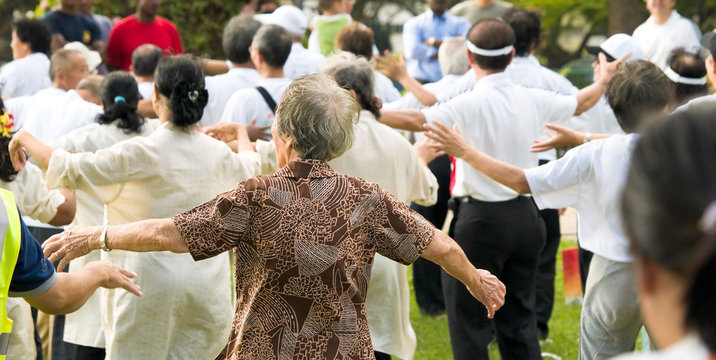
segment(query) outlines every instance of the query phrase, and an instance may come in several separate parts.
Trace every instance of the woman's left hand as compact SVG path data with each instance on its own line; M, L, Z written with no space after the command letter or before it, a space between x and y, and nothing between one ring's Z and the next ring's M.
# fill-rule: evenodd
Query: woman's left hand
M14 134L8 146L11 161L15 170L17 171L21 171L25 165L27 161L23 148L21 140L22 137L26 131L22 130L15 134Z
M69 262L74 259L85 255L96 249L99 249L99 240L103 227L101 226L71 226L62 233L54 235L44 242L42 246L45 255L51 262L60 261L57 268L61 272Z
M504 285L497 277L493 275L487 270L477 269L478 276L476 281L472 284L468 285L468 289L472 295L486 307L488 314L488 318L492 319L496 311L500 309L504 304L504 298L506 293L506 289Z
M448 129L447 127L437 121L433 121L433 125L424 124L425 131L424 135L433 142L428 145L437 150L441 150L454 157L459 158L463 158L467 153L470 147L464 139L456 125L454 125L453 130Z

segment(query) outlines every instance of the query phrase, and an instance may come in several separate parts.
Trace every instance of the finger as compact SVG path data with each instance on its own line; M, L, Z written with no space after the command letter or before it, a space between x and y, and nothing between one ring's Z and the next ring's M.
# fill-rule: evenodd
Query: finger
M555 131L553 132L558 132L566 130L566 127L565 127L558 125L547 123L545 125L546 128Z
M489 319L493 319L494 315L494 308L492 304L485 305L486 308L488 313L487 315Z
M124 281L122 281L122 285L121 287L127 291L137 296L142 296L143 294L140 287L132 282L128 279L124 279Z
M134 278L138 275L137 274L129 270L123 268L119 268L120 271L123 275L128 277L129 278Z
M251 126L255 126L257 120L255 116L250 122L249 125Z
M58 240L59 239L58 235L53 236L44 242L42 245L44 255L49 258L50 254L52 254L58 250L62 245Z
M598 61L600 65L603 64L607 63L607 59L605 54L603 52L599 52L598 57Z
M630 51L628 52L615 62L616 63L615 65L622 63L632 55L632 52Z
M59 264L58 265L57 270L58 272L62 272L68 264L69 262L70 261L66 258L68 257L62 257Z

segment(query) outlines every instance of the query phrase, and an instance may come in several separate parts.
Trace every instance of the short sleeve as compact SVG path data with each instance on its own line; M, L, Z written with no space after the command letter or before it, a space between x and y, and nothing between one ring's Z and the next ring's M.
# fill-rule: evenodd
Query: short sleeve
M453 124L457 123L459 127L463 127L465 122L461 120L464 112L459 110L462 109L471 108L466 102L474 102L480 100L475 100L473 96L470 96L470 93L464 93L444 103L421 110L427 123L430 124L435 120L441 123L447 127L452 128ZM480 119L470 119L476 122Z
M39 295L50 289L57 282L57 277L52 264L44 255L40 245L29 232L20 215L21 233L21 244L18 258L10 285L8 295L12 297L29 297Z
M216 198L172 218L174 223L188 247L190 253L195 260L200 260L212 257L222 253L236 246L239 242L246 241L249 237L251 218L248 203L248 196L245 190L245 183L240 183L236 189L220 194Z
M588 149L590 144L586 144L571 150L561 158L538 167L524 170L526 179L535 202L540 209L557 208L572 206L576 206L579 199L579 194L580 186L589 175L591 158Z
M570 119L574 114L577 108L578 104L576 96L572 95L562 95L549 91L538 89L528 89L531 91L531 95L536 99L535 103L539 105L537 108L539 112L538 118L541 119L545 122L560 124Z
M377 252L386 257L404 264L411 264L418 258L433 239L437 229L416 212L410 209L406 204L384 190L381 196L385 211L384 215L380 219L375 239Z

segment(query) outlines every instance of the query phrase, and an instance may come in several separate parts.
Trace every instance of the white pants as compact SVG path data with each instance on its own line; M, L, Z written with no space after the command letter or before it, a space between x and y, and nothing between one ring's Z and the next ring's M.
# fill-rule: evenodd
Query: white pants
M579 360L608 359L625 352L632 351L640 329L642 325L636 284L633 271L633 264L613 261L594 254L590 264L580 322L580 343Z

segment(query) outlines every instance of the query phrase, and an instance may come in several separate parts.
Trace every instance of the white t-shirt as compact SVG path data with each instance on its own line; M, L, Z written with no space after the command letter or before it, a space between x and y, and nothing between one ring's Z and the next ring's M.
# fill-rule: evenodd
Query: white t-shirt
M436 82L428 83L424 84L423 87L437 97L440 94L450 90L461 77L463 75L448 74ZM426 108L412 93L408 92L399 99L388 103L384 103L382 108L387 110L400 109L421 109Z
M400 92L396 89L391 80L386 76L379 72L374 70L374 89L375 97L379 98L382 102L386 103L398 100L401 98Z
M535 202L540 209L551 208L574 207L578 213L578 234L581 247L610 260L620 262L632 262L628 247L628 240L623 231L620 214L620 198L627 174L632 152L639 138L635 133L628 135L615 135L606 139L593 141L568 151L563 158L538 167L525 169L525 175Z
M284 74L286 78L293 80L301 76L313 74L320 72L325 58L319 53L307 50L300 43L294 42L292 45L291 51L284 65Z
M255 87L261 78L256 69L244 68L231 68L228 73L219 75L206 77L205 82L205 87L209 94L208 103L204 110L203 116L200 122L200 126L208 126L218 123L229 99L237 90Z
M667 68L667 61L670 53L674 48L683 47L688 51L694 51L700 48L700 43L701 33L697 26L690 20L681 16L677 11L673 10L671 15L665 23L661 25L656 24L652 15L647 20L634 30L633 35L634 40L639 44L647 60L651 61L663 70Z
M32 96L12 99L5 104L9 113L14 114L17 123L45 144L51 144L62 136L73 130L96 121L97 115L102 114L102 107L86 101L74 90L67 91L51 87L40 91Z
M138 90L142 99L144 99L151 100L153 92L154 87L154 83L152 82L139 82L138 85Z
M695 106L699 106L701 104L712 103L716 103L716 94L709 95L703 96L693 99L687 103L682 105L673 111L673 113L682 111L686 111L690 109Z
M572 115L577 107L576 97L557 94L540 89L526 88L512 82L509 75L503 72L486 76L480 80L472 91L458 96L443 104L422 110L427 121L438 120L449 128L456 124L469 145L497 159L522 168L531 167L538 163L537 155L529 151L533 140L543 132L543 127L546 122L560 122ZM456 165L456 178L453 196L470 196L481 201L502 201L514 198L519 195L515 191L493 180L458 158Z
M684 338L675 344L663 350L647 353L632 353L619 356L612 360L686 360L708 360L710 355L708 349L698 337L694 333Z
M20 59L14 60L4 65L0 71L0 93L2 97L7 99L16 97L32 95L41 90L53 86L49 74L49 70L50 62L47 56L42 53L33 53Z
M256 117L256 126L272 126L275 116L258 90L252 87L238 90L232 94L227 103L221 116L221 122L235 122L243 125L247 125ZM271 96L277 105L283 93L291 81L285 78L266 78L259 81L257 86L263 86Z

